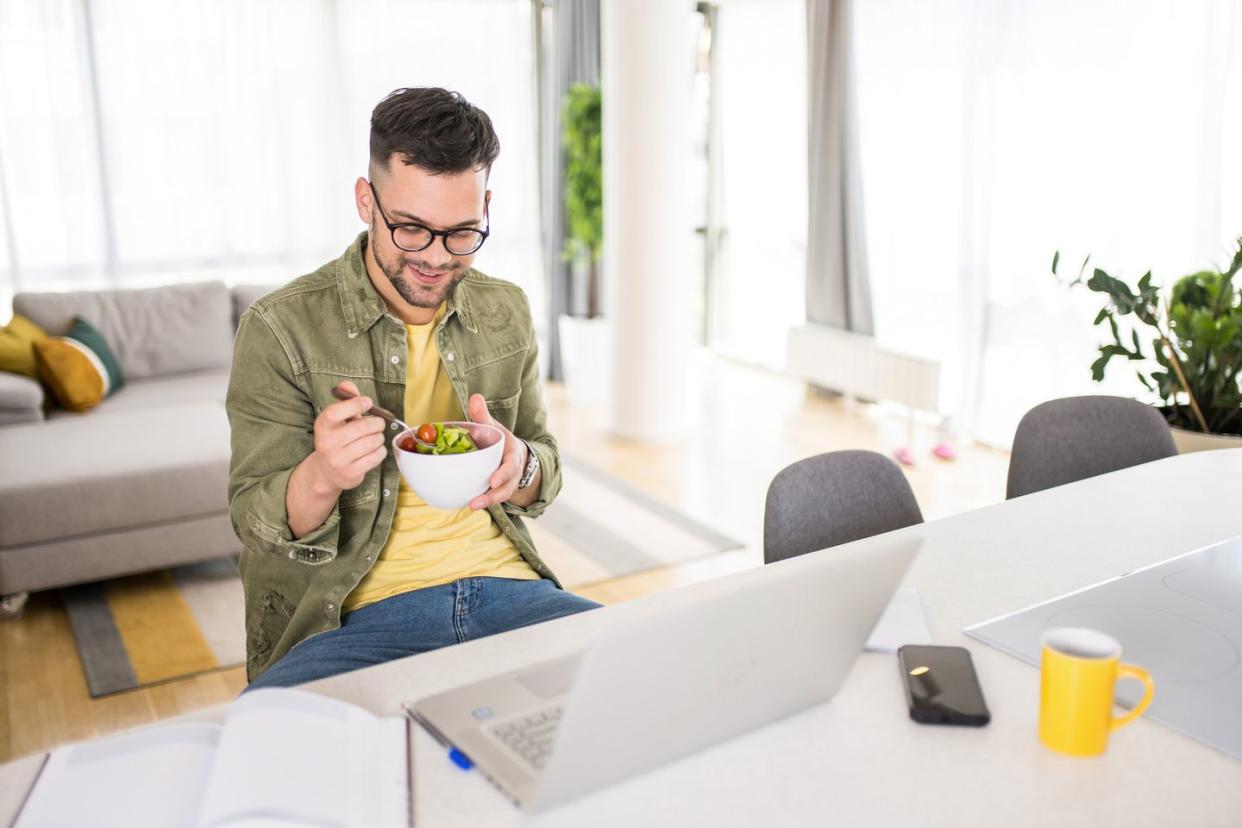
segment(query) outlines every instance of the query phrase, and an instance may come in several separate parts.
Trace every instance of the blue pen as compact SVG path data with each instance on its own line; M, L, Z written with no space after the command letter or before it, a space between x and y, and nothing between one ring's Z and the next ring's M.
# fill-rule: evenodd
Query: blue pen
M465 754L455 747L449 750L448 756L453 763L463 770L468 771L472 769L473 763Z

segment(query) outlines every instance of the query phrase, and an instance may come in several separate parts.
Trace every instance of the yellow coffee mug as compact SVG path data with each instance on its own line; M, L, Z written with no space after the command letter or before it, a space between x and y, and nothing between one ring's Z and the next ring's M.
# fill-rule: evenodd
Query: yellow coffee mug
M1041 741L1054 750L1075 756L1092 756L1104 753L1110 733L1134 721L1148 708L1154 695L1154 682L1147 671L1138 666L1120 663L1121 649L1119 642L1104 633L1082 628L1060 628L1047 631L1043 637L1039 734ZM1146 689L1143 697L1126 715L1113 717L1114 687L1118 678L1132 678L1143 682Z

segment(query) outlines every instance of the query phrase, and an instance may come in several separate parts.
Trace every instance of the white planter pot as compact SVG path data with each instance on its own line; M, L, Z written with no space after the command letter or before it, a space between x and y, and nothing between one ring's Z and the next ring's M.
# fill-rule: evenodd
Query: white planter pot
M606 319L599 317L591 319L561 315L558 321L562 370L570 402L574 405L591 406L605 406L610 402L612 369L610 328Z
M1174 442L1180 453L1219 449L1242 448L1242 436L1214 434L1190 431L1174 426L1169 426Z

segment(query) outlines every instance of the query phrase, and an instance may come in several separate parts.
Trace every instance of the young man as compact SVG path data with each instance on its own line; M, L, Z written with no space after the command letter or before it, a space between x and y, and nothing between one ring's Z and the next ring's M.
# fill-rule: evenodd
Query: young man
M354 194L359 216L368 227L338 259L258 300L240 320L226 405L233 433L229 489L232 522L245 547L239 563L246 598L247 668L251 686L288 686L596 607L595 603L563 591L531 543L521 518L537 516L558 493L561 480L556 440L547 432L530 307L520 288L474 271L470 262L489 234L487 176L500 148L488 116L456 94L435 87L396 90L375 108L371 122L369 179L357 179ZM429 508L404 482L388 447L397 427L364 413L374 404L397 413L409 424L470 418L505 430L504 457L486 492L460 511ZM332 394L338 385L356 398L339 402Z

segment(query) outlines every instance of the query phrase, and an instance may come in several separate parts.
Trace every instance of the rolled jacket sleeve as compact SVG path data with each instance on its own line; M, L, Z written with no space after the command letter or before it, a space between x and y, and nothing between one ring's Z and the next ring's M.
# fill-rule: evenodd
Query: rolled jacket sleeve
M277 554L308 564L321 564L337 557L340 514L338 503L321 526L295 540L289 527L286 505L287 486L292 472L314 449L314 407L294 369L294 360L287 345L281 340L256 305L242 315L235 338L233 362L225 405L231 428L231 456L228 489L231 519L235 532L245 547Z
M547 428L546 411L542 394L542 380L539 372L538 347L533 332L523 366L519 403L513 433L527 442L539 458L541 474L540 488L536 500L524 508L506 502L503 509L513 516L537 518L559 493L561 486L561 464L557 442Z

